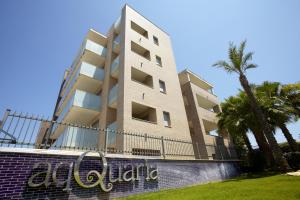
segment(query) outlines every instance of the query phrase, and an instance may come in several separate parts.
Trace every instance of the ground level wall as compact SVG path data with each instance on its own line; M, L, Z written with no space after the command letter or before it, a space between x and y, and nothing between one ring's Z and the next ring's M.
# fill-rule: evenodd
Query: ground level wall
M0 199L109 199L147 192L156 191L164 189L184 187L186 186L214 181L219 181L231 178L239 175L239 169L236 161L183 160L168 160L156 159L130 158L107 157L108 164L112 169L114 176L118 176L117 174L120 166L125 169L130 165L136 166L148 164L151 168L158 170L158 179L146 181L147 169L143 169L139 175L141 180L125 182L126 181L113 183L113 189L109 192L103 192L99 186L91 188L84 188L78 185L74 178L72 170L72 176L70 184L71 192L63 191L64 186L56 186L53 182L53 172L49 178L49 186L42 185L38 187L30 187L27 182L33 174L41 171L43 167L36 169L33 167L35 163L43 162L47 162L51 164L51 170L55 169L55 165L61 162L75 163L79 156L71 153L68 155L58 152L54 154L50 154L46 151L36 153L30 153L26 151L22 152L15 152L2 151L0 148ZM98 156L89 156L84 158L80 166L80 176L85 179L87 172L94 170L101 171L103 167ZM58 180L64 180L68 175L68 169L62 167L57 174ZM38 182L45 178L45 174L38 177L35 181ZM105 182L107 184L108 178L106 175Z

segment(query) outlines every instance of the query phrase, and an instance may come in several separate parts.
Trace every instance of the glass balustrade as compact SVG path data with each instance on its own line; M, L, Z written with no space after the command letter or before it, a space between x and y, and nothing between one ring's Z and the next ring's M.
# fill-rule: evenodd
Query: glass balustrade
M85 48L88 50L89 50L101 56L105 57L107 53L107 49L104 47L90 40L86 40Z
M110 107L111 105L116 103L117 99L118 88L118 84L117 84L110 90L109 97L109 103Z
M74 84L76 81L79 75L82 74L89 77L97 80L102 81L104 80L104 70L88 63L84 62L82 62L79 68L78 67L75 73L75 74L70 81L70 82L65 90L64 92L63 90L63 95L60 101L58 106L58 110L60 110L62 105L73 88Z
M117 76L117 74L119 66L119 57L120 56L116 57L113 61L111 65L111 75L115 76L113 77Z
M107 135L107 144L110 145L114 145L116 142L116 135L117 123L115 122L111 123L107 128L108 128Z
M55 142L52 146L55 148L56 147L68 148L87 149L92 149L97 148L98 141L99 137L99 131L97 130L84 128L74 127L69 126L64 129L62 133Z

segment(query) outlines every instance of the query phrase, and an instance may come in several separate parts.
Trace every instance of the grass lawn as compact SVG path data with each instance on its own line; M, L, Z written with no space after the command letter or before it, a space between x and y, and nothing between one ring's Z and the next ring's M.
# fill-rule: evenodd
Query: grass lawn
M300 177L295 177L284 175L275 175L264 177L256 175L251 176L243 177L222 182L193 186L180 189L166 190L158 192L148 193L140 195L131 196L123 199L130 200L138 200L142 199L149 200L168 200L172 199L177 200L296 200L300 200Z

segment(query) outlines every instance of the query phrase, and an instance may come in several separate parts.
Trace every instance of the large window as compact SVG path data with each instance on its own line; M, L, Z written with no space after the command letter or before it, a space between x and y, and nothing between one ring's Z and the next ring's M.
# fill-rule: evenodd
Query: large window
M161 80L159 80L159 82L160 92L165 93L166 93L166 89L165 82Z
M170 116L169 112L165 112L164 110L163 115L163 122L165 127L171 127L171 123Z

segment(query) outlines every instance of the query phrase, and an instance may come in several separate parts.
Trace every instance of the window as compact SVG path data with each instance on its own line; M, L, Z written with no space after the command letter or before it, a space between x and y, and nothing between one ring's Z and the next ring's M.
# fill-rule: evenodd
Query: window
M170 114L169 113L164 111L163 114L164 126L167 127L171 127Z
M160 66L162 66L162 64L161 57L160 57L156 55L156 64Z
M159 45L159 42L157 37L155 36L153 36L153 40L154 44Z
M160 92L165 93L166 93L166 89L165 82L160 80L159 81Z

